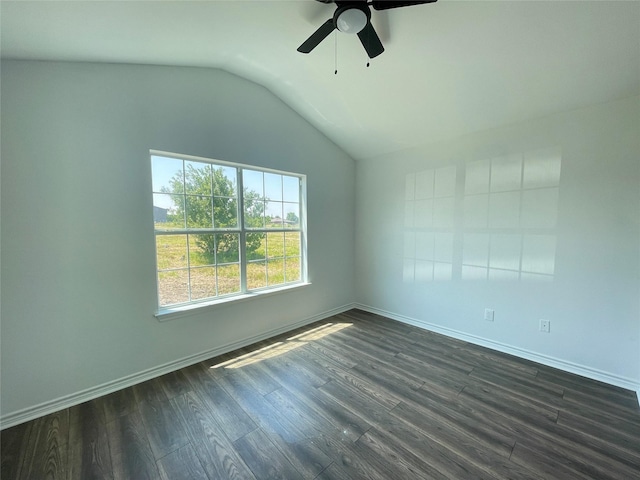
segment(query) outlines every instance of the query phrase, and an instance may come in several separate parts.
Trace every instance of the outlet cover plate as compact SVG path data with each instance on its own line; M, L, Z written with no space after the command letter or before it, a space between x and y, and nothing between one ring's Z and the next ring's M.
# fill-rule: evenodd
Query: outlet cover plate
M542 319L540 321L540 331L546 333L550 333L550 320Z

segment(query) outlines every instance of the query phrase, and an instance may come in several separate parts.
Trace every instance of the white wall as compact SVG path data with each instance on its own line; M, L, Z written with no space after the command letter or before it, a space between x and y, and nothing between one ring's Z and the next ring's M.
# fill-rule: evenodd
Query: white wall
M373 310L571 370L629 388L640 387L639 245L640 237L640 100L635 97L417 148L357 163L356 288L357 302ZM551 320L551 334L537 331L542 318ZM495 322L483 321L484 308L495 309ZM435 185L437 199L429 191Z
M2 114L1 255L2 415L6 424L68 396L202 352L237 342L339 309L353 301L354 196L355 162L264 88L221 71L202 69L9 61L2 63ZM312 285L292 292L258 299L163 323L154 319L155 301L154 247L149 148L237 162L306 174L308 182L309 273Z

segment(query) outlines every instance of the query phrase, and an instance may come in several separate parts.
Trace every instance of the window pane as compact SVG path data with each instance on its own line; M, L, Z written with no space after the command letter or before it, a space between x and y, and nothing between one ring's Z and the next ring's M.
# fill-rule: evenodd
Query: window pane
M185 161L185 193L188 194L212 196L212 191L211 167L209 164L200 162Z
M201 234L199 235L189 235L189 259L191 267L197 266L214 265L215 263L215 236L212 234Z
M253 195L245 192L244 203L245 210L244 214L245 228L264 228L264 213L265 207L264 202Z
M300 188L299 190L300 179L297 177L287 176L283 176L283 200L286 202L300 202L299 195Z
M300 256L300 232L285 232L285 252L286 256Z
M248 228L264 228L264 211L265 207L264 202L263 173L251 170L243 170L243 185L244 189L243 193L245 226Z
M187 267L187 235L156 235L157 269L162 270Z
M282 202L276 202L270 201L266 203L266 210L265 214L266 220L266 228L283 228L283 217Z
M188 287L188 270L175 270L177 271L161 272L158 273L158 288L159 302L160 306L164 306L174 304L188 302L189 300Z
M238 264L230 265L219 266L217 269L217 275L218 295L223 295L240 292L240 269Z
M267 200L278 201L282 201L282 175L270 173L265 173L264 176L265 193L265 197Z
M285 263L286 270L285 271L286 276L285 278L286 282L290 282L297 281L301 280L300 257L287 257Z
M233 197L237 197L237 172L236 168L232 167L217 166L213 165L213 182L214 196Z
M160 193L182 193L184 189L183 178L183 161L176 159L156 156L152 156L152 176L153 192Z
M187 228L213 228L212 203L212 197L198 196L186 196L186 212Z
M250 260L264 259L266 253L265 249L265 245L266 233L259 233L246 233L246 242L245 247L247 259Z
M216 234L217 262L218 264L229 263L235 263L239 262L239 234L232 233Z
M277 232L279 233L267 233L267 258L280 257L284 257L284 233Z
M271 285L281 284L284 283L285 271L285 265L283 259L278 259L276 260L268 260L267 268L268 276L268 284Z
M180 195L160 194L153 194L153 211L155 228L160 230L175 229L179 229L184 228L184 197Z
M244 195L246 196L247 192L253 192L259 199L264 199L264 192L263 173L258 171L244 169L243 172L243 179Z
M283 219L285 220L284 225L285 227L294 228L300 228L299 209L299 203L283 203L283 211L284 215Z
M262 261L260 262L254 262L248 263L247 268L247 289L255 289L264 287L267 285L266 276L266 262Z
M216 197L213 199L214 205L214 223L216 228L236 228L238 224L237 212L238 206L236 198L226 197Z
M216 296L216 274L215 267L204 267L200 268L191 268L190 274L191 300L197 300Z

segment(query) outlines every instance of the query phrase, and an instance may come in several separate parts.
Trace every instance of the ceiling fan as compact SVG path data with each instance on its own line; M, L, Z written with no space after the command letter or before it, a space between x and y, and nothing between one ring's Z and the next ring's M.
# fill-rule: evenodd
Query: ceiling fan
M336 29L344 33L357 34L369 57L373 58L384 52L384 48L370 20L371 16L370 4L376 10L381 10L436 2L438 0L398 0L316 0L323 3L335 3L337 7L334 15L317 29L297 50L302 53L308 54L317 46L332 32Z

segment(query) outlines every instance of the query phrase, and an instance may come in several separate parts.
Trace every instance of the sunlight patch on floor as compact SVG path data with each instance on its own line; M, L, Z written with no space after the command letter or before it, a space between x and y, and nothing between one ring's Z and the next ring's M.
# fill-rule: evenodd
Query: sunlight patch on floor
M210 367L212 369L223 368L234 369L257 363L264 360L282 355L298 348L306 344L311 341L318 340L326 336L337 332L352 325L352 323L328 323L288 338L285 342L280 341L259 349L233 358Z

